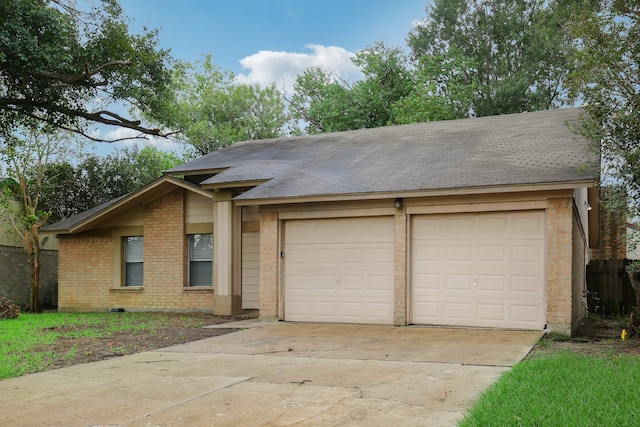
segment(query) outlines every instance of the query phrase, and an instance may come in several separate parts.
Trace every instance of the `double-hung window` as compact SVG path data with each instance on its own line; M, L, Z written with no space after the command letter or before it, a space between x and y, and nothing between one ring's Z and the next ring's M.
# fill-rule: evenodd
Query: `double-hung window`
M189 254L189 286L212 286L212 268L213 246L212 234L192 234L188 236Z
M124 274L125 286L143 286L143 271L144 249L144 240L143 236L132 236L124 238Z

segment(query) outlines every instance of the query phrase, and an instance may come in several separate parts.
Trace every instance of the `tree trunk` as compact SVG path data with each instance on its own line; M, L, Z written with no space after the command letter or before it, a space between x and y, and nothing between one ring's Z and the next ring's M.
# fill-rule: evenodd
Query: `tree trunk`
M25 248L29 257L29 261L31 272L31 276L32 280L30 292L30 312L38 313L41 311L39 305L39 286L40 264L40 250L39 245L38 230L33 228L26 233L27 244Z
M40 253L39 249L34 252L32 259L32 263L31 267L32 271L32 286L31 299L32 311L38 313L41 311L39 304L39 286L40 264Z
M631 285L634 289L636 301L636 308L635 306L636 314L635 319L640 319L640 312L638 312L640 309L640 273L636 272L628 272L629 277Z

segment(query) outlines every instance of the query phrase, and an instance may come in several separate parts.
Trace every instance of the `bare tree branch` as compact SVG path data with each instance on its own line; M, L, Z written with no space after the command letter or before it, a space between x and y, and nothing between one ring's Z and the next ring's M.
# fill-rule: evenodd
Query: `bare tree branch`
M50 124L62 129L69 130L78 134L89 138L97 142L113 142L130 139L135 139L140 137L131 137L114 140L103 140L90 137L82 131L71 127L55 123L51 120L29 111L32 107L36 107L46 111L64 114L68 116L85 119L93 122L131 129L140 132L140 134L165 137L179 133L181 131L162 133L159 128L152 129L141 126L140 120L130 120L123 117L112 111L104 110L90 112L59 106L53 106L49 104L41 102L22 99L8 98L0 98L0 110L3 109L17 112L42 122Z
M76 76L69 76L61 74L44 71L35 71L31 73L34 77L50 80L54 80L73 85L88 83L90 78L101 72L103 70L110 67L121 66L130 66L132 61L122 60L115 60L103 64L95 68L91 69L90 64L86 63L84 64L85 72ZM89 85L95 87L100 86L104 86L109 83L105 80L91 83Z

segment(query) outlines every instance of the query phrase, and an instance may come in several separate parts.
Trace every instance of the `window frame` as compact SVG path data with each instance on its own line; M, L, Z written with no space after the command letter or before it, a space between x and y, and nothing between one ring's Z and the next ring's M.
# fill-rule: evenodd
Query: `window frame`
M133 235L131 236L122 236L122 281L123 287L132 288L144 287L144 235ZM131 239L135 239L140 240L142 245L141 256L141 260L130 260L128 259L130 252L128 249L128 245ZM141 265L140 278L140 283L130 283L128 279L128 271L130 271L128 267L130 264Z
M191 233L187 235L187 286L188 288L201 287L213 288L213 233ZM193 259L194 240L196 236L210 236L211 246L211 252L208 258L199 258ZM210 267L209 269L210 273L208 284L194 283L194 279L192 276L194 269L191 263L208 263Z

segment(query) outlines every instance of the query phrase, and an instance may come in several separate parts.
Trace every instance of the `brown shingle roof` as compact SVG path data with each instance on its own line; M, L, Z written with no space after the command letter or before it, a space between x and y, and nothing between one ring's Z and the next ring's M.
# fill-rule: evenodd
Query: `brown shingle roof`
M562 109L547 111L395 126L307 136L282 138L238 143L167 171L168 175L196 174L200 171L223 170L200 184L211 186L231 186L236 182L266 181L238 196L235 200L259 200L367 193L383 193L553 183L598 180L599 156L589 148L589 142L572 132L567 125L576 122L580 109Z

